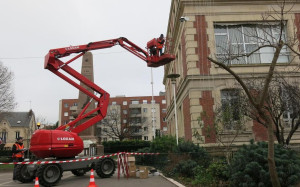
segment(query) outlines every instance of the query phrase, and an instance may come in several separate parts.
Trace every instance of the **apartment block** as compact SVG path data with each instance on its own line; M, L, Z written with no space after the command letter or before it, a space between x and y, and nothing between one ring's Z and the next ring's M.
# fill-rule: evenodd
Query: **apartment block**
M141 96L133 97L119 96L110 98L109 105L106 118L96 124L96 136L102 141L109 141L123 139L136 139L150 141L155 137L167 134L166 111L166 102L165 97L163 92L158 96ZM77 99L62 99L59 103L59 125L66 124L74 119L75 119L73 115L77 108Z

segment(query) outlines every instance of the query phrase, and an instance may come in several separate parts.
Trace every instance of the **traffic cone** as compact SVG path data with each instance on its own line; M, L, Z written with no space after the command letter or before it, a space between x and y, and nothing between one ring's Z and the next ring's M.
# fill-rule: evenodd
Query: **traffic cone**
M86 187L98 187L95 183L94 175L94 171L95 170L91 169L90 182L88 186Z
M39 184L38 177L37 178L36 176L35 183L34 187L39 187Z

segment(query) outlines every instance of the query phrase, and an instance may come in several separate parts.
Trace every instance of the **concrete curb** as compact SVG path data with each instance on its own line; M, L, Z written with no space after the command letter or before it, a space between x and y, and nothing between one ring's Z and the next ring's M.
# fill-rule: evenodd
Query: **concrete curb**
M161 176L172 183L178 187L185 187L185 186L171 178L165 177L160 171L159 174Z

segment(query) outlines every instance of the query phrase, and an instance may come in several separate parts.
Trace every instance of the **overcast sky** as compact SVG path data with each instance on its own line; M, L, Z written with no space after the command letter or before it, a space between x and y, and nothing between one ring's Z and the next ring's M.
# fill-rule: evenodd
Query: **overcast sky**
M90 42L125 37L142 48L146 48L146 43L153 38L158 37L161 33L166 34L170 8L171 0L57 0L0 0L0 61L14 73L14 80L13 85L16 101L18 105L15 111L29 111L30 106L37 116L45 118L50 123L58 122L59 100L78 98L78 90L67 83L49 71L44 69L44 57L50 49L86 44ZM117 95L136 96L146 96L152 94L151 81L151 68L147 67L145 62L119 46L108 49L93 51L94 57L94 69L95 83L108 92L113 97ZM153 69L154 83L154 95L158 95L159 91L164 91L163 78L163 67ZM72 63L71 66L80 71L81 59Z

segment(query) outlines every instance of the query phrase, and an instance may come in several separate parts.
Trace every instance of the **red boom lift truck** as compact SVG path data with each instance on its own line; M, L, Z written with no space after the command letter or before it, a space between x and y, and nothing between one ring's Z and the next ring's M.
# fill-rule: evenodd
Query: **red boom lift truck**
M174 55L166 54L158 57L158 51L153 52L156 48L155 38L147 43L147 52L124 37L120 38L88 43L90 44L55 49L51 49L45 57L45 61L44 68L49 70L90 97L92 102L93 99L97 104L96 108L89 112L85 112L91 103L89 102L75 120L54 130L44 130L42 129L36 130L32 136L30 144L30 151L41 161L65 160L75 158L83 149L83 141L77 134L81 132L101 120L106 116L110 95L104 90L75 70L69 66L70 63L82 56L88 51L113 47L119 45L146 62L148 67L159 67L171 62L175 59ZM97 175L103 178L112 176L115 171L115 163L110 157L96 160L87 160L80 162L71 162L44 164L21 164L17 166L17 179L23 183L30 182L35 178L35 176L39 177L39 182L44 186L52 186L58 183L62 176L63 171L72 171L73 174L79 176L83 175L92 168L96 171ZM92 93L71 79L71 76L93 90ZM59 59L75 53L78 54L66 62ZM81 124L78 123L85 118L89 119Z

